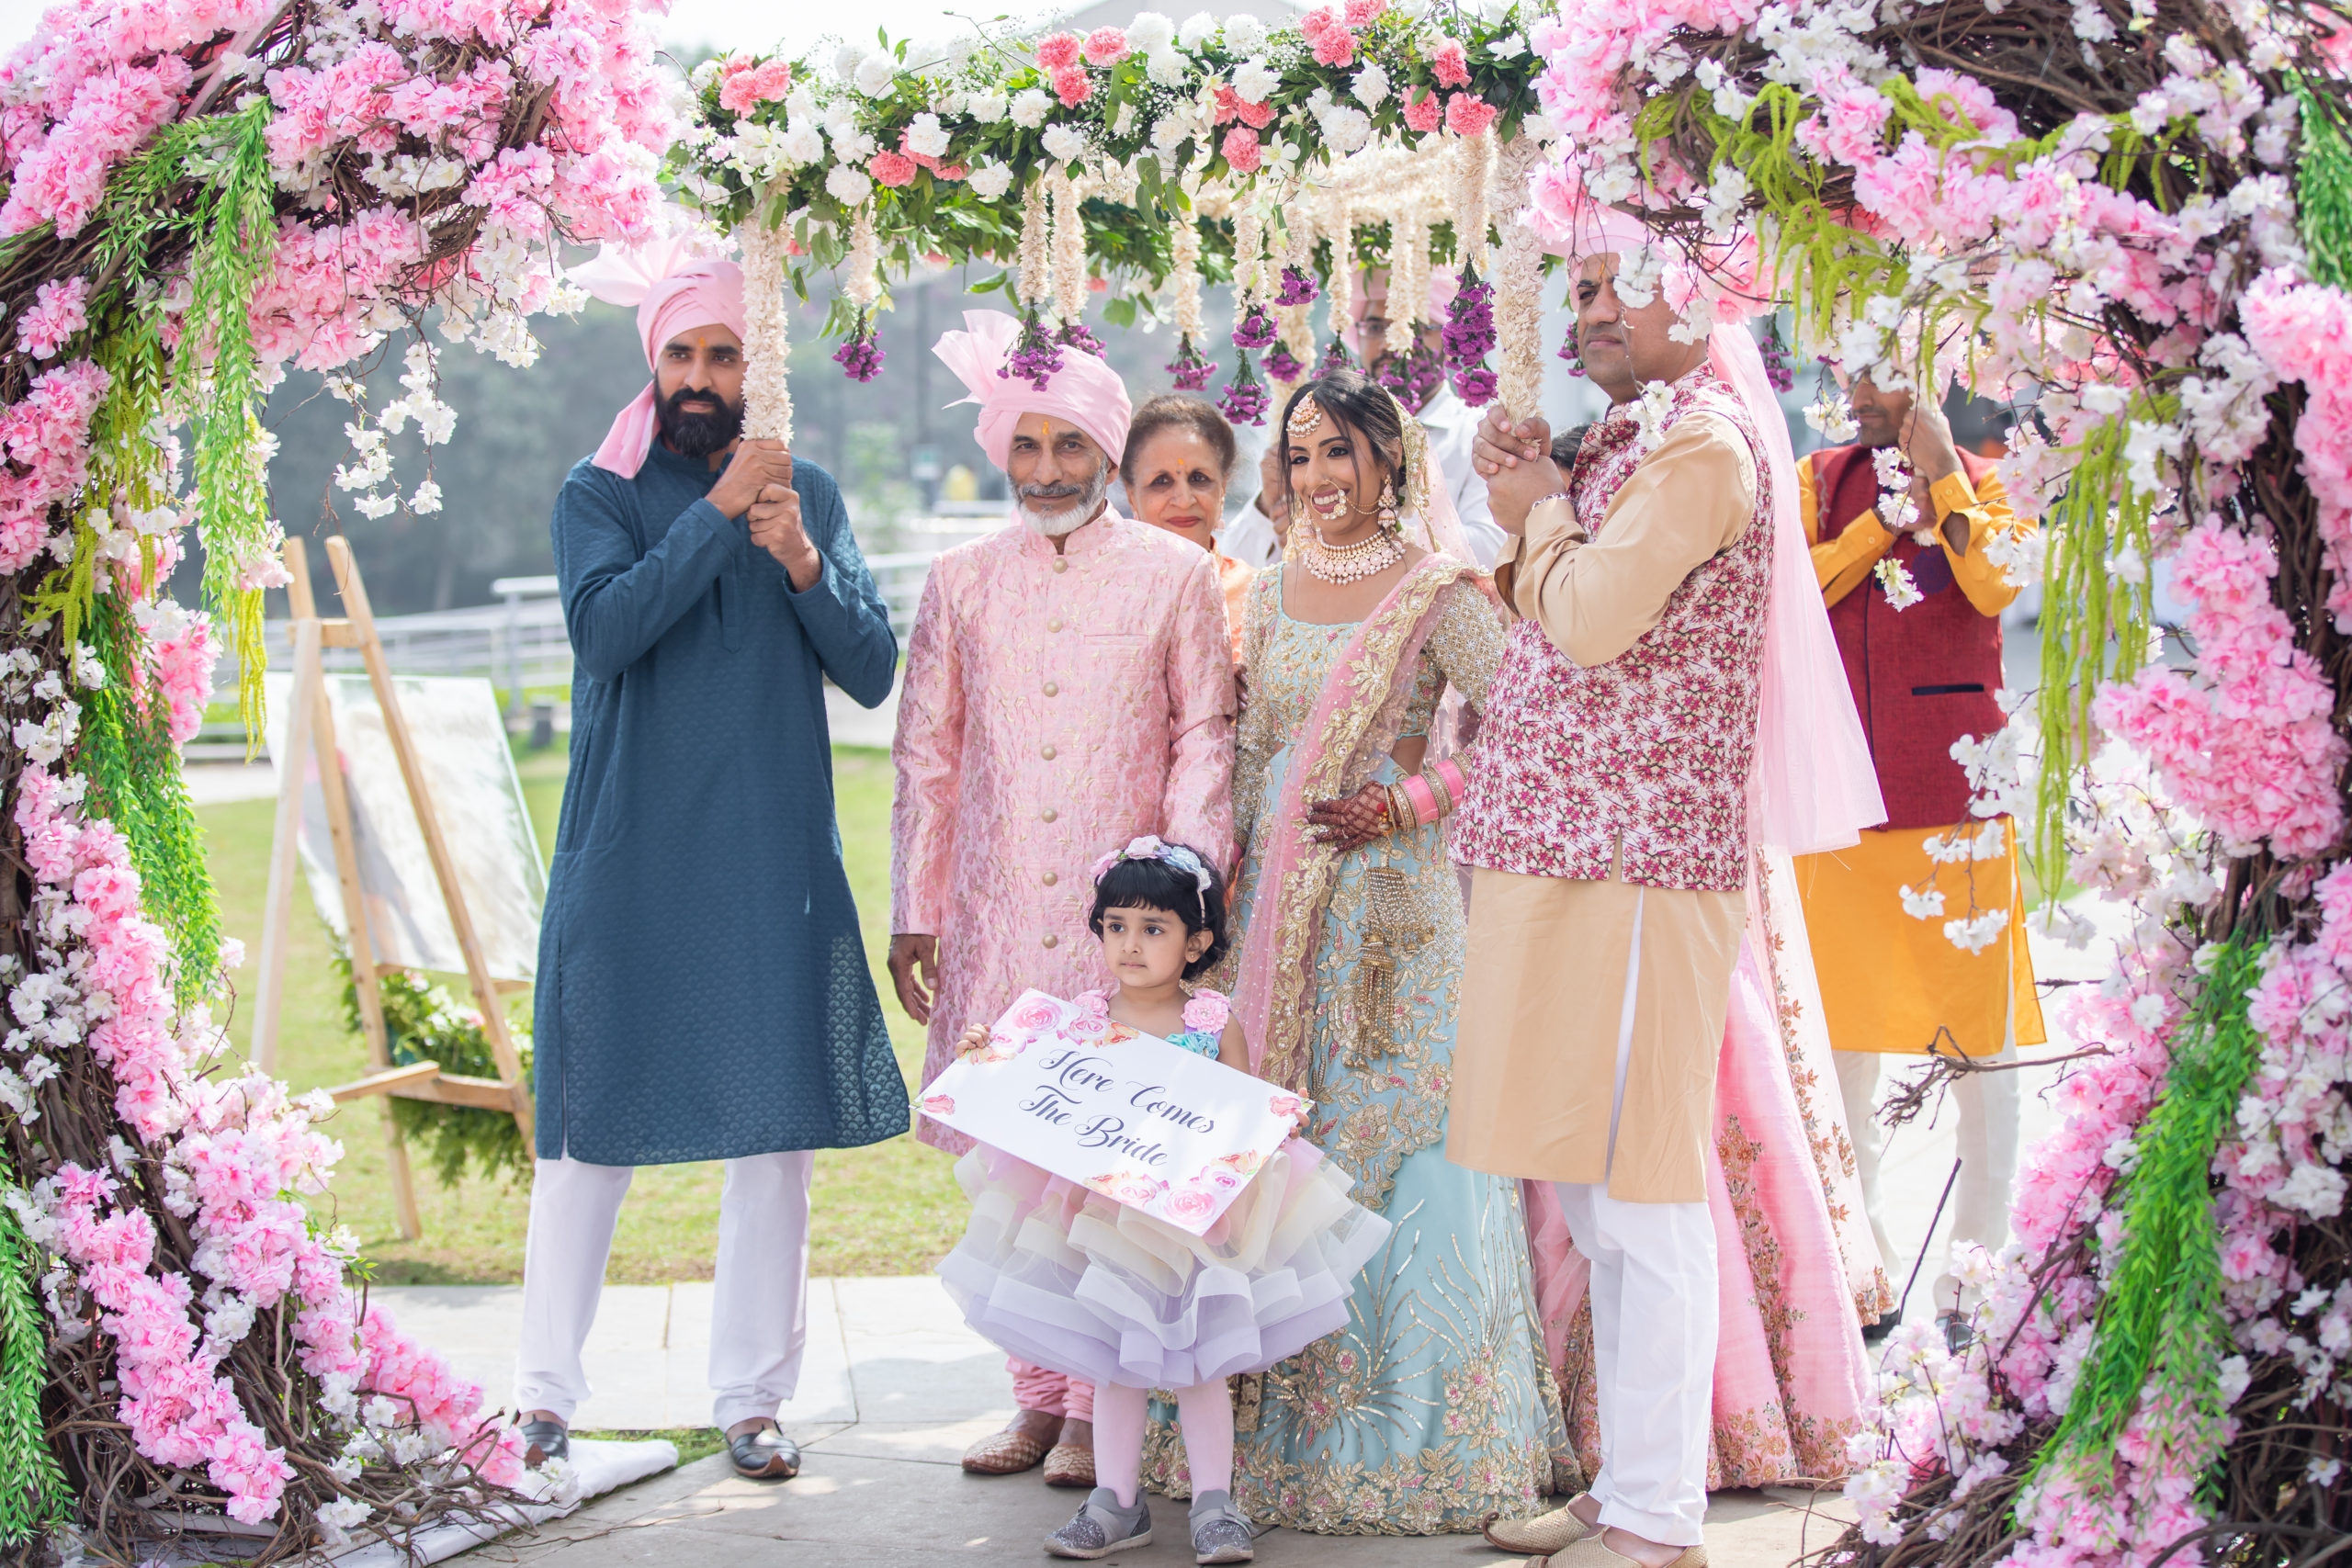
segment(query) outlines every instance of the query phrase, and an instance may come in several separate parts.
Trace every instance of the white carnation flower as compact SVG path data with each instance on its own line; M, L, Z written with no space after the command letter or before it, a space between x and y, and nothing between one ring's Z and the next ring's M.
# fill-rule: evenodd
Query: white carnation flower
M1351 85L1351 94L1368 109L1374 109L1388 96L1391 85L1388 74L1377 62L1368 62L1357 73Z
M1046 128L1042 138L1042 143L1048 155L1065 163L1073 163L1081 158L1086 151L1086 141L1082 133L1072 126L1057 123Z
M967 110L974 120L981 124L993 124L1002 119L1006 114L1009 101L1007 96L1000 92L990 91L972 94L967 102Z
M1238 96L1245 101L1255 104L1264 102L1279 84L1280 78L1262 59L1250 59L1233 72L1232 85Z
M821 162L825 154L825 145L820 132L814 126L800 124L792 127L776 143L776 152L786 164L799 166Z
M990 164L974 170L969 174L967 183L974 193L985 201L994 201L1002 197L1012 185L1012 170L1003 164Z
M854 78L857 89L870 96L882 95L889 89L898 73L897 62L888 55L877 52L865 58L858 65Z
M845 81L854 78L868 51L863 45L853 41L841 46L834 56L834 73Z
M1253 55L1265 46L1268 36L1267 29L1260 20L1245 14L1228 17L1224 24L1223 40L1227 49L1235 54Z
M927 112L916 115L909 127L906 146L909 152L931 157L939 157L947 152L950 143L950 135L942 126L938 115Z
M1334 151L1344 154L1360 150L1369 140L1373 130L1371 117L1362 110L1336 105L1318 123L1325 142Z
M846 206L855 207L867 199L872 190L872 181L863 171L846 164L837 164L827 174L826 186L827 192Z
M1207 12L1198 12L1187 18L1179 28L1176 36L1178 43L1186 51L1196 51L1216 34L1218 26L1216 19Z
M1146 11L1138 14L1127 26L1125 30L1127 42L1131 50L1147 54L1163 49L1176 38L1176 28L1170 18L1159 13Z
M1052 99L1045 91L1035 88L1023 90L1012 101L1010 111L1013 123L1024 129L1035 129L1043 124L1052 107Z
M1148 53L1146 60L1146 73L1148 80L1156 85L1173 88L1182 85L1188 78L1190 66L1186 57L1174 49L1160 49Z

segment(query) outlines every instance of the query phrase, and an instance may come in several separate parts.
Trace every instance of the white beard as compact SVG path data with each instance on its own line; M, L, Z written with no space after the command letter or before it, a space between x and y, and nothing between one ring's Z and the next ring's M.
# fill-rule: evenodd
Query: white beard
M1015 509L1025 526L1037 535L1050 539L1064 536L1094 519L1101 513L1107 494L1109 480L1109 463L1102 463L1081 494L1060 511L1044 513L1034 511L1015 489Z

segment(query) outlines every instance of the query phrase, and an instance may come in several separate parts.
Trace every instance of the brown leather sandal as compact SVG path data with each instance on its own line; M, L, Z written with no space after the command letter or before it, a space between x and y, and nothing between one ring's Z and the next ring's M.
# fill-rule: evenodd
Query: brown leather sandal
M1097 1483L1094 1457L1091 1448L1081 1448L1073 1444L1057 1444L1046 1458L1044 1479L1049 1486L1092 1489Z
M1046 1457L1047 1445L1039 1438L1007 1428L992 1434L971 1446L961 1458L962 1469L967 1472L979 1475L1009 1475L1023 1472L1037 1466Z

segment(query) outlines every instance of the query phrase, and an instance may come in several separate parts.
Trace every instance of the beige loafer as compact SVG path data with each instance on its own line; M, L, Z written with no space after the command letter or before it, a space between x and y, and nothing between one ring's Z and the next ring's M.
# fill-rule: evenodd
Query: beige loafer
M1482 1531L1487 1543L1502 1551L1544 1556L1560 1552L1594 1530L1571 1512L1572 1503L1528 1519L1505 1520L1498 1515L1489 1515Z
M1057 1487L1093 1489L1097 1484L1094 1457L1091 1448L1082 1448L1073 1444L1057 1444L1046 1457L1044 1478L1046 1484Z

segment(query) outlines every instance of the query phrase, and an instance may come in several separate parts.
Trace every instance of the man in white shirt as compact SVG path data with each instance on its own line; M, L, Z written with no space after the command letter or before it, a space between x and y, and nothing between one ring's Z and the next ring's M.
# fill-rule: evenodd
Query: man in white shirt
M1398 391L1399 400L1429 434L1430 446L1477 566L1491 571L1506 536L1493 520L1486 486L1472 467L1472 444L1482 414L1465 404L1442 379L1417 408L1407 391ZM1281 535L1288 521L1270 512L1272 499L1286 496L1282 442L1269 440L1260 461L1261 491L1218 535L1218 548L1253 568L1270 565L1281 558ZM1354 340L1350 346L1376 377L1378 362L1391 353L1386 269L1369 269L1359 275L1354 298ZM1442 352L1439 329L1425 327L1420 343L1433 354ZM1432 279L1431 297L1453 282L1453 275L1441 273ZM1397 353L1410 346L1400 333Z

